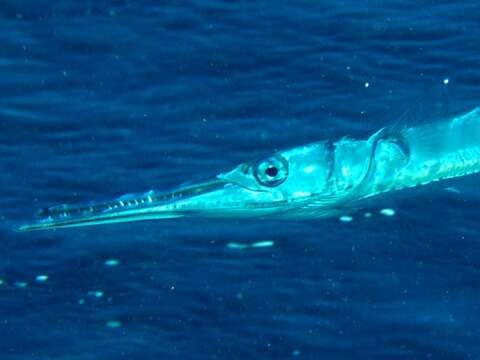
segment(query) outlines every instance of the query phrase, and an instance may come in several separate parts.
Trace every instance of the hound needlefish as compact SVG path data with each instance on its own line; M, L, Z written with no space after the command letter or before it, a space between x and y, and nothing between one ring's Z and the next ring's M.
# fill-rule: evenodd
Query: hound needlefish
M37 222L19 227L20 231L40 230L142 220L184 217L269 217L301 219L336 216L361 205L363 201L387 193L427 184L444 179L458 177L480 172L480 106L472 111L444 122L412 128L383 128L366 140L343 138L336 142L323 141L275 153L262 159L241 164L232 170L218 175L211 180L179 188L169 192L150 191L142 194L129 194L110 201L79 205L59 205L39 211Z

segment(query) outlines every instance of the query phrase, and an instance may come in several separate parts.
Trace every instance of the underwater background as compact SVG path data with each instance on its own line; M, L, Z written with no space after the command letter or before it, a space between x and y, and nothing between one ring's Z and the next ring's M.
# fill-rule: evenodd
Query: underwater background
M142 222L31 233L14 232L15 227L31 219L38 207L107 198L130 192L163 189L228 170L240 162L304 143L347 136L365 138L384 126L400 123L414 126L468 111L480 104L480 3L476 1L312 1L44 1L2 0L0 6L0 360L42 359L480 359L480 176L449 181L362 211L348 214L351 218L303 221L187 219Z

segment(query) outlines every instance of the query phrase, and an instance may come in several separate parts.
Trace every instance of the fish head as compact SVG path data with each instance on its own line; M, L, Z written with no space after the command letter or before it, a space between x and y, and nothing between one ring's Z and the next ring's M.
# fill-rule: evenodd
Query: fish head
M328 194L333 165L333 151L327 141L278 152L260 159L240 164L232 170L220 174L208 180L181 186L169 191L159 191L153 190L146 193L125 195L113 200L75 205L59 205L39 211L37 221L20 227L20 231L44 230L49 229L145 220L184 217L258 217L285 213L293 208L301 206L314 198Z
M309 199L324 194L328 194L331 189L330 180L334 163L334 156L333 145L327 142L322 142L278 152L260 159L240 164L232 170L218 175L217 179L229 185L230 189L242 194L235 199L242 199L246 209L270 209L269 214L288 210Z

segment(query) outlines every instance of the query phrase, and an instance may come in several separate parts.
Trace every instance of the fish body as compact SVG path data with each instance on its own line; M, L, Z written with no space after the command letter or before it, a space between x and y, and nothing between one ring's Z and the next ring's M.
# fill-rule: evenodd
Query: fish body
M182 217L272 217L297 219L331 217L352 209L366 200L387 193L429 184L433 182L480 172L480 107L466 114L433 124L407 128L394 127L381 129L367 139L344 138L337 141L322 141L274 153L262 159L242 163L230 171L222 173L208 181L181 187L168 192L150 191L146 193L125 195L114 200L80 205L61 205L42 210L38 214L39 220L20 227L19 231L28 231L142 220Z

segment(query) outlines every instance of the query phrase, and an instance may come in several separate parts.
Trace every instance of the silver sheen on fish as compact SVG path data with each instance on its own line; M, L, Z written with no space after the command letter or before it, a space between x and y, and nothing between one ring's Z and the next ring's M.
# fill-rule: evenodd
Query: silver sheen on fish
M142 194L129 194L110 201L76 205L58 205L39 211L36 222L19 227L19 231L29 231L143 220L185 217L239 217L308 219L336 216L360 207L364 201L383 194L423 185L442 180L480 172L480 107L468 113L438 123L408 128L383 128L367 139L359 140L344 138L337 141L322 141L274 153L262 159L241 164L230 171L218 175L211 180L165 192L153 190Z

